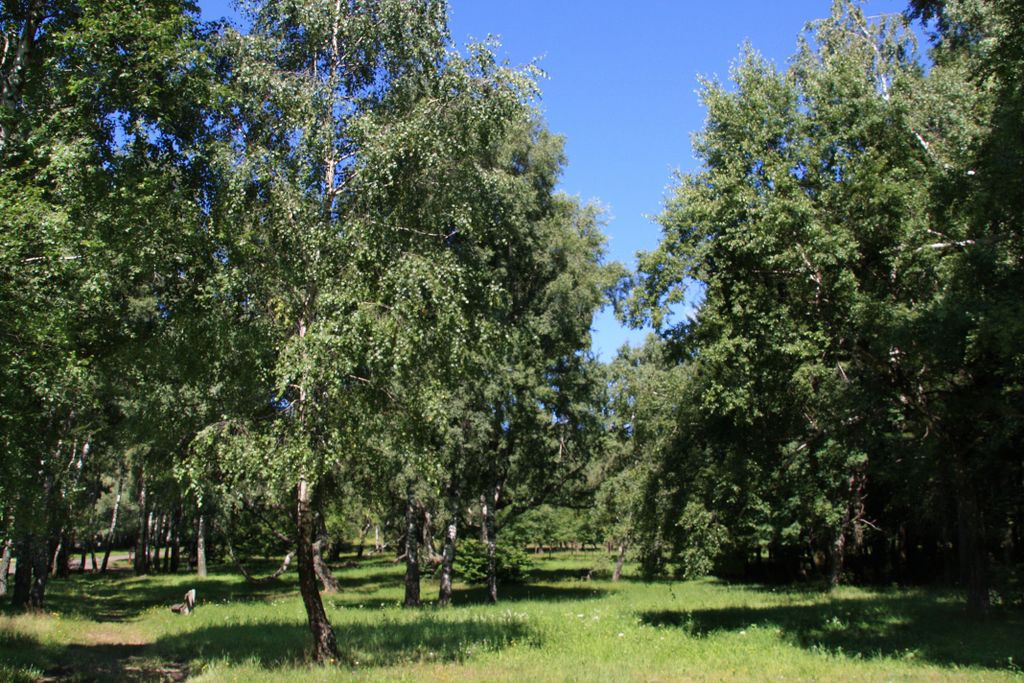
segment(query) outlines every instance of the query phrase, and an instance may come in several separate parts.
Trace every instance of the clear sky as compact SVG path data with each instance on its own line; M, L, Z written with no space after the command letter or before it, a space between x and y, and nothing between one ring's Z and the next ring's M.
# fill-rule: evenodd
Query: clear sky
M651 217L659 213L676 170L696 170L689 135L701 129L705 118L696 93L698 74L727 80L730 66L747 40L762 54L782 66L795 50L797 37L806 22L829 15L831 0L637 0L631 3L606 0L449 0L451 35L458 46L493 35L501 40L500 54L514 65L536 61L547 74L540 104L550 129L565 136L569 163L561 183L562 191L597 202L607 210L608 257L634 268L636 251L655 248L661 231ZM608 361L623 342L640 343L646 332L623 329L607 309L594 322L594 350ZM228 0L198 0L205 19L235 16ZM869 0L864 3L866 15L902 11L908 3L900 0Z

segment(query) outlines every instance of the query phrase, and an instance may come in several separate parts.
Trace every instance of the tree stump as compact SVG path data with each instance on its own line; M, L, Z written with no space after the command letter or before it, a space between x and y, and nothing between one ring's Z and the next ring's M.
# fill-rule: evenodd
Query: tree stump
M195 609L196 595L196 589L191 589L184 595L184 602L177 604L171 606L171 611L175 613L184 614L189 614Z

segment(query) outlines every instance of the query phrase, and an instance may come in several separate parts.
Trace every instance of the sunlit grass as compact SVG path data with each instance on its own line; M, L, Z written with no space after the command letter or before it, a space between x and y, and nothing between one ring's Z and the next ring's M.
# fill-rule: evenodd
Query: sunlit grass
M982 620L969 620L957 595L931 590L869 590L846 587L828 595L808 590L724 584L710 579L685 583L591 580L580 578L598 557L560 555L539 560L527 585L502 587L502 603L488 606L480 589L457 585L453 608L401 609L402 567L379 557L337 571L344 591L324 597L341 649L339 661L328 667L312 666L306 655L309 637L294 575L270 586L253 587L228 571L200 580L187 575L134 578L127 574L77 577L51 584L49 612L40 615L0 615L0 679L31 680L45 673L113 680L126 671L140 677L167 670L203 681L391 680L584 681L796 680L1024 680L1024 613L1004 610ZM191 586L198 589L200 604L193 616L177 616L167 609ZM436 583L424 580L423 596L436 596Z

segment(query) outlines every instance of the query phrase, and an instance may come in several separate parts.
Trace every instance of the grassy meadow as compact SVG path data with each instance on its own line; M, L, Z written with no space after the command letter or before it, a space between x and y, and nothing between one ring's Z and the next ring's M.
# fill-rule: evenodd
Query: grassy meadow
M625 576L619 584L605 580L608 559L596 554L549 554L536 560L527 585L503 586L499 605L485 605L483 590L457 584L453 608L401 609L403 567L378 557L337 569L343 592L323 596L341 648L341 659L330 667L313 666L306 658L308 634L294 570L271 585L251 586L227 567L200 581L191 575L134 577L125 569L106 575L79 575L49 584L47 612L39 614L0 613L0 680L393 681L1011 681L1024 681L1024 612L998 609L985 619L969 619L957 594L931 590L843 588L829 595L809 589L728 584L710 579L687 582L642 582ZM199 604L192 616L175 615L167 608L192 586L198 589ZM423 594L428 601L436 597L436 582L424 579ZM595 580L581 579L596 564Z

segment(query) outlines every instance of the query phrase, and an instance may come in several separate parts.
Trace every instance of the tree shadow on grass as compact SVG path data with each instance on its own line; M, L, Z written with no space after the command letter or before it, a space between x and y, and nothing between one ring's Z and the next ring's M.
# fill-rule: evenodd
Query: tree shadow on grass
M129 572L113 572L105 574L86 574L51 583L46 599L46 611L63 615L77 616L100 622L125 622L154 607L168 607L181 602L186 591L192 588L197 590L198 604L213 602L265 600L296 591L295 581L283 578L266 584L249 584L230 574L214 575L203 578L185 574L142 577L136 578Z
M441 619L424 613L419 619L406 622L383 618L375 624L349 624L336 626L341 663L360 667L389 666L418 661L460 661L477 652L501 650L517 642L539 644L539 636L528 624L511 619L488 621L477 619ZM263 668L272 669L307 663L311 638L305 623L229 624L205 627L192 632L159 638L151 652L169 660L222 660L233 663L256 663Z
M567 586L562 585L556 586L526 582L521 584L500 584L498 592L499 605L504 602L535 601L552 602L573 601L595 599L603 597L607 591L583 583ZM487 587L474 586L453 589L453 605L484 604L489 602Z
M600 574L605 573L589 566L581 567L560 567L554 568L541 565L534 565L528 570L529 580L552 583L559 583L591 580L587 577L594 577L595 574ZM606 573L610 576L610 570Z
M597 599L606 594L605 590L584 586L557 586L526 584L500 585L498 604L525 601L539 601L552 602ZM381 606L398 604L401 597L400 590L402 585L395 583L375 585L372 590L362 589L345 589L341 592L324 596L325 601L336 607L375 609ZM455 587L452 594L452 604L456 606L479 605L490 604L486 586L463 586ZM431 604L432 588L424 587L424 604ZM383 589L390 589L392 593L385 595L373 595Z
M0 668L0 680L5 674L10 675L11 670L17 671L22 670L27 671L39 667L40 663L52 661L53 649L44 645L33 635L15 631L7 630L0 624L0 664L5 665L10 669ZM26 672L25 677L30 677Z
M66 680L102 682L183 681L188 678L189 672L186 664L180 661L167 661L153 656L146 645L120 644L105 644L83 645L76 644L67 646L54 656L57 664L45 670L43 680Z
M384 588L392 588L402 584L404 575L395 569L378 571L370 573L352 574L336 571L335 577L342 591L350 590L365 593L371 593Z
M127 681L181 681L187 678L188 672L184 663L155 659L148 656L147 645L140 643L111 643L54 645L41 642L33 635L16 632L0 630L0 662L9 668L0 668L0 679L5 679L5 674L24 680ZM39 680L39 671L44 675Z
M893 657L948 666L969 666L1002 669L1018 665L1024 656L1024 612L1008 611L985 618L971 618L966 614L962 603L941 596L902 594L868 598L832 600L821 604L718 609L649 611L639 614L642 622L657 626L678 627L700 637L723 631L740 631L752 628L778 628L784 639L804 648L865 657Z

